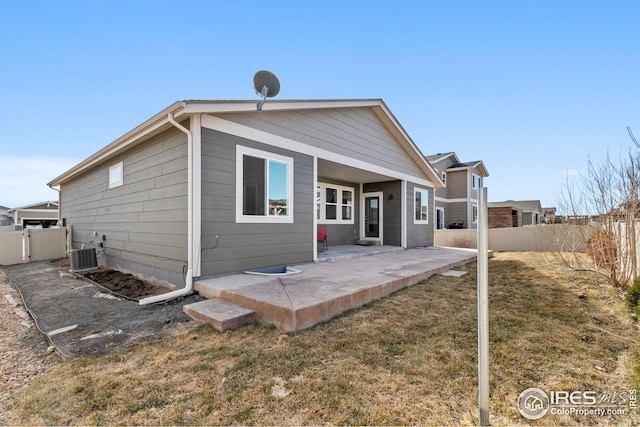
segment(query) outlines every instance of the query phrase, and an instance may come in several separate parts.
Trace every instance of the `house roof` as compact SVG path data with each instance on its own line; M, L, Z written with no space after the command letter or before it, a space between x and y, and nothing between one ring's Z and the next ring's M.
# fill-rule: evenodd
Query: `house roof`
M207 114L241 112L255 112L257 100L184 100L175 102L144 122L81 162L48 183L50 187L57 186L98 165L114 157L125 150L132 147L173 126L167 118L171 115L179 122L188 118L190 114ZM376 115L408 154L416 163L437 189L445 186L433 167L424 156L399 122L391 112L382 99L342 99L340 100L269 100L262 106L262 111L278 111L320 109L353 108L363 107L372 109Z
M11 211L30 209L46 209L57 210L58 208L58 202L54 201L44 201L46 202L41 202L29 205L8 209Z
M518 208L526 212L538 212L542 213L542 208L540 200L528 200L522 201L506 200L508 201L496 202L492 202L488 203L488 208L495 207L513 207Z
M428 161L432 163L437 163L443 160L452 156L455 158L454 163L458 163L460 161L455 153L456 152L448 152L444 153L438 153L433 155L429 155L425 156Z
M478 169L480 173L483 177L488 177L489 174L484 164L481 160L476 160L478 161L464 162L458 163L451 166L447 168L448 171L465 170Z
M488 171L485 166L483 162L479 160L468 162L461 162L455 152L448 152L444 153L440 153L432 155L425 156L426 159L432 164L438 163L448 158L453 157L453 164L446 169L447 171L451 171L471 169L478 168L480 172L483 177L488 177L489 175Z

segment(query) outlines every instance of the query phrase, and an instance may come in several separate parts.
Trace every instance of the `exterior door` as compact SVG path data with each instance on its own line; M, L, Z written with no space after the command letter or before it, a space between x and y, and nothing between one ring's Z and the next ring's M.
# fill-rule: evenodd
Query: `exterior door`
M382 244L382 234L383 224L382 205L383 195L380 191L376 193L364 193L362 197L362 213L363 217L361 223L361 240L367 240L380 241Z
M437 229L444 229L444 209L442 208L436 208L437 218Z

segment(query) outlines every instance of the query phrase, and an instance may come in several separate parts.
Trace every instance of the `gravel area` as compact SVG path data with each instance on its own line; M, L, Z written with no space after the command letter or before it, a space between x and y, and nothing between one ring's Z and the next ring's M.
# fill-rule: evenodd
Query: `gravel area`
M37 328L25 308L20 295L10 283L4 271L0 268L0 426L8 424L9 409L7 407L7 401L11 395L19 391L33 379L45 372L47 367L60 360L55 353L48 352L48 343L46 338Z

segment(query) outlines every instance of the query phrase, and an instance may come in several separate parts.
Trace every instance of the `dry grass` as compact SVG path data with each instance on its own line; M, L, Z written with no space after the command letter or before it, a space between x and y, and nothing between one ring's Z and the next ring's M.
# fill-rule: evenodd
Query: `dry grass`
M476 424L477 404L476 369L477 358L475 264L465 266L469 274L460 278L437 276L394 295L306 331L287 336L270 327L252 326L221 334L204 326L113 356L60 363L13 400L10 424L81 425L236 425L240 424L261 425L469 425ZM620 296L594 275L564 271L541 253L499 253L490 262L491 410L493 425L536 424L542 425L628 423L628 418L600 418L547 416L537 422L527 422L516 409L518 393L529 387L563 390L592 390L618 392L629 389L640 377L640 372L632 379L636 333Z
M475 247L475 246L472 240L468 238L459 237L455 239L454 240L451 246L453 247L462 248L471 248Z

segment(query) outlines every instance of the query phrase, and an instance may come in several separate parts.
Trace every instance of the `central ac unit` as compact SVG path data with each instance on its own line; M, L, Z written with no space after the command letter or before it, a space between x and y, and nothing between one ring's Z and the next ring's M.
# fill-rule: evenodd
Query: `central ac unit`
M87 249L77 249L69 251L70 255L70 270L73 272L78 272L85 271L97 268L96 252L95 248L89 248Z

